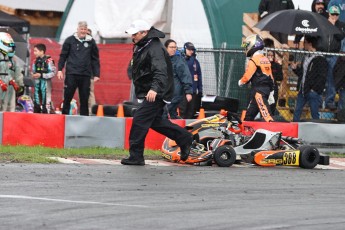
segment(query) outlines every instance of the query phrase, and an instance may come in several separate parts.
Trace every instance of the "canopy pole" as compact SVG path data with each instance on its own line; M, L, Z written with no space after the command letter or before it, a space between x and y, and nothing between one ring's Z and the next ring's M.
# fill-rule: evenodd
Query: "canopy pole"
M65 10L61 19L60 25L59 26L57 30L56 37L56 41L60 41L61 34L63 29L68 16L74 2L74 0L69 0Z

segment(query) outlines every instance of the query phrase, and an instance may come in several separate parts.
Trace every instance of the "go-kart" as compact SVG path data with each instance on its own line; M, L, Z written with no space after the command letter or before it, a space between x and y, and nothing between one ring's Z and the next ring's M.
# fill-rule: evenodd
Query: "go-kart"
M175 142L166 137L162 146L162 156L170 161L198 165L212 165L214 161L219 167L228 167L234 164L236 161L249 163L264 166L274 166L278 165L293 166L299 166L303 168L313 168L318 164L329 165L329 157L322 155L314 146L305 145L297 138L282 136L282 132L274 132L263 129L254 130L252 127L244 126L237 115L226 111L224 114L219 114L196 121L186 126L186 129L190 131L193 135L194 141L187 161L180 161L180 149ZM208 130L213 131L213 135L205 135L200 137L199 132Z

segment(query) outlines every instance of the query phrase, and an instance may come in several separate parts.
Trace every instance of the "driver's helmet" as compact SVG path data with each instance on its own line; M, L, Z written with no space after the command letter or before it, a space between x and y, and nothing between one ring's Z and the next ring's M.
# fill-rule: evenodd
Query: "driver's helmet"
M13 57L15 53L15 44L13 40L11 35L8 33L4 32L0 32L0 51L4 56Z
M256 51L261 50L264 48L264 44L263 40L259 35L256 34L248 36L242 44L242 46L245 50L246 55L247 57L251 57Z

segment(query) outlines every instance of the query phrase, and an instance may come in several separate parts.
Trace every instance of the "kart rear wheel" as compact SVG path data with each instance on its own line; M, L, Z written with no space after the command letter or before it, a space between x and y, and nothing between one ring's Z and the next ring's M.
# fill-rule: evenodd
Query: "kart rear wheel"
M318 149L312 146L309 145L299 146L300 154L300 167L303 168L308 169L312 169L318 164L320 159L320 155Z
M234 149L229 145L224 145L219 147L215 150L214 155L213 157L216 164L220 167L230 167L236 160L236 153Z

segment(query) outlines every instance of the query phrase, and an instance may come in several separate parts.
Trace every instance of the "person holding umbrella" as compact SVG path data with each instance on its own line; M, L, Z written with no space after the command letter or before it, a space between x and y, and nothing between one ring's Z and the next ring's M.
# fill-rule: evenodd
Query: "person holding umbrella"
M268 122L273 121L271 114L270 105L274 103L274 80L273 78L270 60L265 56L262 50L264 47L264 43L262 38L258 35L254 34L247 37L241 46L245 48L246 56L250 58L248 62L247 68L242 78L237 82L240 87L250 82L252 91L251 90L250 100L244 120L249 121L253 121L259 112L264 120Z
M292 0L261 0L258 7L259 15L260 19L262 19L268 15L281 10L292 9L294 9L294 4ZM276 39L282 44L287 44L288 42L288 35L283 33L271 32L271 35Z

